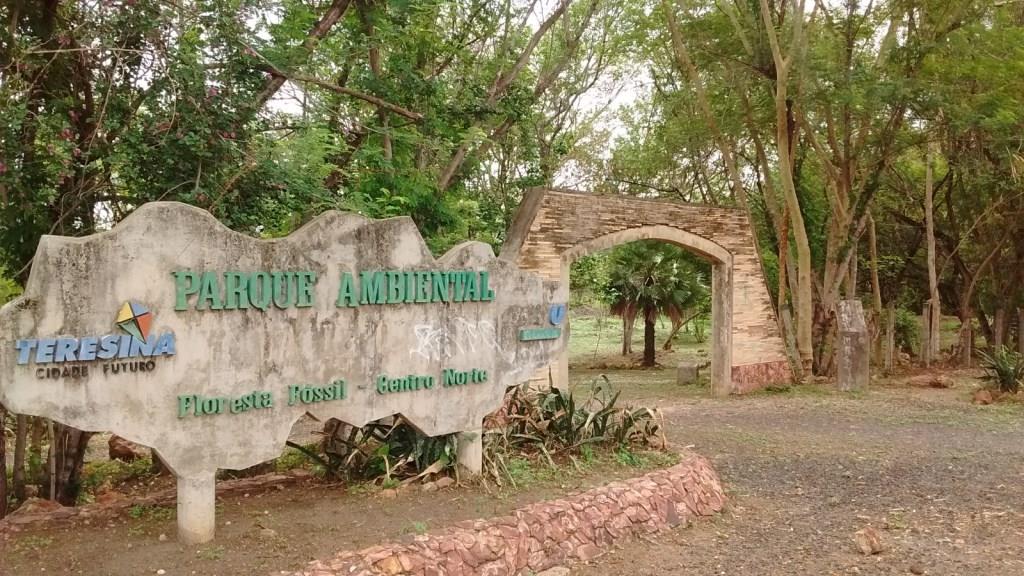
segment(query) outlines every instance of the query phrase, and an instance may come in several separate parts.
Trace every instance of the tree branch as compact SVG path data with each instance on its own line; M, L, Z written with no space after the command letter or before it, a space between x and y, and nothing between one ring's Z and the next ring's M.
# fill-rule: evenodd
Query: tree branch
M342 17L350 6L352 0L334 0L322 18L313 26L302 45L303 51L308 55L313 51L319 42ZM256 96L251 106L253 110L259 110L283 85L289 78L282 75L272 75L267 80L263 88Z

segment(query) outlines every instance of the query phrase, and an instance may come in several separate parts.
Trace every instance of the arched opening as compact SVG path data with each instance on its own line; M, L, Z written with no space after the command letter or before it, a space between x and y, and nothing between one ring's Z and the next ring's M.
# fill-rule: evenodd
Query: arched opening
M659 225L652 225L626 229L603 235L581 242L563 252L560 261L562 299L568 302L570 297L570 271L572 263L582 257L623 244L640 240L656 240L679 246L711 263L711 328L709 341L711 349L710 379L712 392L716 395L726 395L732 393L732 347L733 257L725 248L708 239L674 227ZM567 386L569 382L569 352L567 348L552 368L552 379L558 385ZM568 327L570 341L572 331L571 322Z

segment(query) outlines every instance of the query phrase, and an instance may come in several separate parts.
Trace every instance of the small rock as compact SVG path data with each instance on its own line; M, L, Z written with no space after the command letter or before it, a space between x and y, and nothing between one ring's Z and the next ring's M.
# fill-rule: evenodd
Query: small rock
M158 541L161 542L165 542L168 540L168 536L166 535L167 534L161 533L158 538Z
M390 556L380 561L375 564L377 568L385 574L391 576L400 574L404 572L404 570L399 560L395 556Z
M268 540L277 538L277 533L274 529L264 528L259 531L259 536L261 539Z
M569 576L570 572L569 568L563 567L554 567L539 573L537 576Z
M434 482L430 482L422 485L422 491L427 492L434 492L438 490L438 485Z
M884 549L884 545L882 541L881 536L875 529L870 526L858 531L854 535L854 540L859 551L865 555L873 555L881 553Z
M994 399L991 392L987 389L980 389L974 392L972 402L979 405L988 405L993 403Z
M110 460L118 460L126 462L132 462L143 457L142 451L138 445L116 435L112 435L108 441L108 455Z
M159 576L161 576L167 573L166 572L164 569L158 569L155 573Z
M455 479L446 476L438 479L435 483L439 489L447 488L455 484Z
M397 489L385 489L381 491L381 497L387 499L393 499L397 497L398 493Z
M925 574L925 570L921 565L917 564L912 564L909 569L910 573L917 575L921 575Z
M947 376L940 374L923 374L910 378L907 382L912 386L919 387L942 388L951 388L953 385L953 381Z

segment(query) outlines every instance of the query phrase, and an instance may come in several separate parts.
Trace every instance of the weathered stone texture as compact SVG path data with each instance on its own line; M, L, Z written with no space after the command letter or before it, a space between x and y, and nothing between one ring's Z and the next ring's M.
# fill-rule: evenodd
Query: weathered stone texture
M510 515L487 520L464 521L439 534L418 536L412 544L388 543L353 552L343 552L330 559L314 562L291 576L336 576L349 575L466 576L509 575L536 573L561 565L589 561L599 556L620 539L636 535L656 533L720 511L724 505L725 496L717 475L706 460L698 456L691 456L676 466L622 482L616 482L564 499L534 504L517 510Z
M864 318L863 308L861 302L857 300L845 300L838 303L837 312L839 342L837 358L838 368L837 372L839 389L846 391L867 389L870 378L870 338Z
M712 260L716 251L723 250L731 256L733 268L732 339L732 371L736 392L754 389L763 385L792 379L778 324L765 282L747 214L740 209L650 201L629 197L605 196L553 190L533 190L526 200L502 250L501 258L514 260L522 269L534 271L549 280L566 281L568 267L575 258L625 242L651 238L679 244Z

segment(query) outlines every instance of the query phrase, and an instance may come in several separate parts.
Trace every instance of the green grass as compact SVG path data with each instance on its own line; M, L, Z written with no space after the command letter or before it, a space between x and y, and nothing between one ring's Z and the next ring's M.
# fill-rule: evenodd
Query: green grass
M174 507L164 506L134 505L127 511L130 517L137 520L143 520L166 521L175 517L175 511Z
M622 321L614 316L602 314L574 314L570 311L569 361L572 366L591 366L605 362L621 362L622 332ZM671 327L666 318L661 318L657 324L656 339L659 362L667 366L674 366L684 360L695 360L704 361L708 356L710 348L709 342L698 342L693 335L683 330L675 337L672 352L665 353L661 349ZM639 357L643 350L643 325L638 321L633 333L632 346L635 355ZM710 330L705 330L706 336L710 336Z

